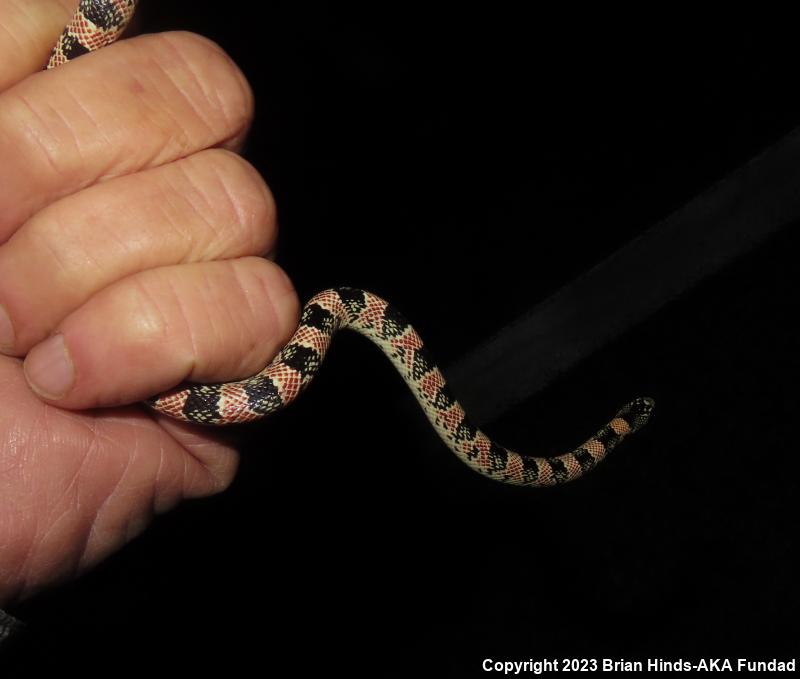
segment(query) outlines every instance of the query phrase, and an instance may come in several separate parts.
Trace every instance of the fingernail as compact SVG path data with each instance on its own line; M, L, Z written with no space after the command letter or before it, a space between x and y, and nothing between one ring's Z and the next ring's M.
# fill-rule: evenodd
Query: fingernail
M13 348L15 341L15 336L14 329L9 316L2 305L0 305L0 350L9 350Z
M28 381L33 390L48 399L58 399L63 397L72 386L75 378L73 365L67 351L62 335L58 334L51 337L33 348L28 354L24 363L24 370Z

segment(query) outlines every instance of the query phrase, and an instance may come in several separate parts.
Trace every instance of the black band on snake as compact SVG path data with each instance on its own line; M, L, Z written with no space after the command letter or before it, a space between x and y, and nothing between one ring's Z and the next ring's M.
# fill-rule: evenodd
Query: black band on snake
M626 437L646 425L654 404L651 398L639 398L624 406L608 424L573 451L558 456L537 457L518 454L493 442L470 422L461 407L451 394L440 371L424 347L419 335L395 309L376 295L354 288L335 288L318 293L305 305L297 331L275 359L258 374L240 381L215 384L187 384L148 400L147 405L159 412L180 420L204 425L226 425L259 419L291 403L313 379L337 330L346 328L356 331L376 344L398 369L441 438L460 460L476 471L498 481L521 486L544 487L574 480L590 470ZM48 68L52 68L113 42L125 28L135 9L136 0L81 0L79 8L54 49Z

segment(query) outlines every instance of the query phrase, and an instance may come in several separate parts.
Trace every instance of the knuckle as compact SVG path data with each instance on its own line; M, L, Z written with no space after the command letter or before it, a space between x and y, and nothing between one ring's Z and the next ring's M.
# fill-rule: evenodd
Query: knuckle
M219 116L230 129L230 137L240 133L249 126L254 110L254 96L247 79L235 63L220 46L208 38L190 32L178 31L147 36L155 45L158 65L182 91L184 95L199 113L212 119Z
M286 341L295 328L299 311L299 303L290 282L281 269L273 263L259 257L246 257L232 261L230 270L232 279L229 289L235 291L236 307L240 326L243 330L239 336L247 338L249 345L245 349L246 358L257 363L262 363L271 358L279 344Z
M259 300L267 300L271 311L268 320L272 327L273 339L276 344L288 340L296 328L299 317L299 299L291 281L282 268L273 262L261 258L251 257L244 260L255 268L260 282Z
M215 179L214 199L223 201L224 208L227 212L226 221L234 227L229 235L237 245L237 250L244 254L263 254L272 248L276 235L277 210L274 198L263 178L251 164L235 153L222 149L208 150L206 155Z

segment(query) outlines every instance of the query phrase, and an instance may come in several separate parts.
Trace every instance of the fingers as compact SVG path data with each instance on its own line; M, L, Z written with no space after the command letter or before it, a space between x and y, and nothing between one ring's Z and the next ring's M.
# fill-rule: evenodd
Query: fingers
M0 0L0 93L29 75L43 68L52 49L78 4L76 0Z
M0 527L2 566L0 570L0 602L32 593L43 585L75 574L109 555L142 530L155 513L164 512L185 498L208 495L224 489L232 480L239 459L233 447L216 441L218 431L182 426L152 418L138 407L78 413L54 408L41 402L27 387L19 361L0 356L0 441Z
M265 183L253 167L233 153L214 148L159 167L104 182L67 197L45 208L28 222L0 250L0 314L5 313L9 319L0 322L0 350L7 354L22 356L51 333L60 321L99 291L129 275L160 266L266 254L272 248L277 231L275 203Z
M27 356L25 367L29 382L42 397L75 408L134 401L186 378L220 380L242 377L259 369L295 328L298 306L293 289L277 267L250 255L269 252L275 233L274 207L268 189L249 166L220 149L238 149L252 119L252 94L240 71L215 44L192 34L174 33L123 41L49 71L21 79L34 59L15 61L3 71L3 83L17 83L0 93L0 157L14 160L0 165L0 351ZM31 41L47 41L42 60L73 10L75 1L62 0L68 12L59 16L51 37L49 28L32 28ZM0 8L16 9L17 24L25 25L24 10L11 0L0 0ZM0 53L7 48L0 35Z
M260 258L250 257L218 262L208 262L153 269L123 279L93 297L59 324L57 333L32 349L24 361L25 374L32 388L41 397L62 407L78 409L135 402L186 380L208 382L243 378L260 370L288 340L298 324L299 302L288 278L275 264Z
M252 119L253 96L242 73L220 48L204 38L187 33L169 33L136 37L83 56L52 71L35 74L0 94L0 157L15 160L0 164L0 242L5 241L30 215L59 198L106 179L161 165L213 146L238 147Z

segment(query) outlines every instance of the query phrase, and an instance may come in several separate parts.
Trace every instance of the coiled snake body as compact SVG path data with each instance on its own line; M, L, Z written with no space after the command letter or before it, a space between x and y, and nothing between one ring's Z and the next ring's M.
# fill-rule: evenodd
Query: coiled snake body
M198 424L225 425L258 419L283 407L295 399L314 377L337 330L347 328L362 334L379 347L401 373L439 435L457 457L473 469L493 479L512 484L535 487L548 486L576 479L592 468L625 437L644 426L654 405L650 398L639 398L624 406L609 423L572 452L550 457L537 457L521 455L496 444L469 422L462 408L450 393L441 373L425 349L419 335L395 309L375 294L352 288L335 288L318 293L305 305L297 331L275 359L259 373L242 381L214 384L189 384L150 399L146 403L156 411L181 420ZM78 10L56 45L48 65L52 68L115 41L133 16L136 0L81 0Z

